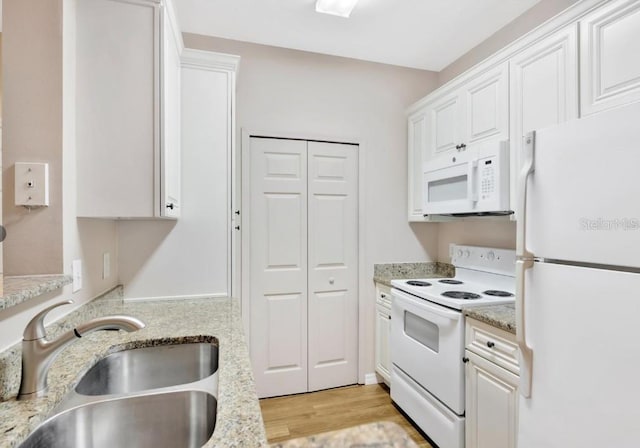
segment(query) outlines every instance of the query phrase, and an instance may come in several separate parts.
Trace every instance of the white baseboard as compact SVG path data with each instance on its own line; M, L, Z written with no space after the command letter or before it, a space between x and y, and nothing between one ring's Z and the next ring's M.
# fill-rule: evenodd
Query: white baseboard
M214 298L223 298L230 297L225 293L212 293L210 294L184 295L172 296L162 296L148 297L126 298L122 299L126 302L156 301L181 300L197 299Z
M366 385L370 385L377 384L381 382L378 377L376 373L366 373L365 376L364 384Z

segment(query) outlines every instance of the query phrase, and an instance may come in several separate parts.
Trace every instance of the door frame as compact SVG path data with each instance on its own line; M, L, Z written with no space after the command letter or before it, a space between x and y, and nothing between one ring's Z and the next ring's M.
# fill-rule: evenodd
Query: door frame
M350 136L323 135L286 132L264 131L241 128L241 178L236 192L240 191L240 196L236 193L235 198L236 205L233 209L241 211L240 261L240 274L233 277L240 278L240 291L236 290L235 296L240 295L242 321L246 343L250 352L250 265L249 261L250 247L250 233L251 211L249 207L243 208L243 204L250 204L251 195L250 162L250 137L257 137L286 139L348 144L357 145L358 165L358 240L357 244L358 254L357 284L358 310L358 382L364 385L366 372L364 372L365 359L364 346L364 324L366 313L366 299L363 294L367 290L364 281L366 274L365 268L366 250L365 237L366 233L365 208L365 175L366 157L365 142L361 138ZM238 269L235 262L233 267Z

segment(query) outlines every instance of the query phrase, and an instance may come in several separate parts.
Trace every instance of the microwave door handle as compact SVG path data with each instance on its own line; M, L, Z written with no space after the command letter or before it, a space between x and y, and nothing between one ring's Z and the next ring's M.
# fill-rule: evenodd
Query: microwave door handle
M527 186L529 177L534 171L535 139L535 133L531 132L524 137L523 154L523 163L518 179L517 227L516 253L517 257L516 266L516 341L519 347L521 361L520 372L520 392L523 397L528 399L531 395L532 383L533 352L526 339L526 315L525 311L526 295L525 281L526 271L534 267L534 254L526 249L526 216Z
M467 190L467 197L470 202L472 207L475 208L475 204L478 200L477 183L477 160L471 160L468 165L468 172L467 177L468 181Z

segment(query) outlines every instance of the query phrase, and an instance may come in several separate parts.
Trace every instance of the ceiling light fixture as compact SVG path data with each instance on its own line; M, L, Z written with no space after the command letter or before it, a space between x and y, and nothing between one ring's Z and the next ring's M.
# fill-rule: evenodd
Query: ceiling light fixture
M342 17L348 18L359 0L317 0L316 5L316 12L334 15Z

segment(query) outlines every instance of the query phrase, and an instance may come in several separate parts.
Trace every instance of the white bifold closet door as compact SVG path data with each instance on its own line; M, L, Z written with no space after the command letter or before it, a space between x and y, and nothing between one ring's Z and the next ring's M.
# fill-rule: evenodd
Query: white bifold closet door
M357 146L353 145L251 137L251 143L250 308L251 357L259 397L286 395L357 383L358 319L357 276L358 209L357 200Z

